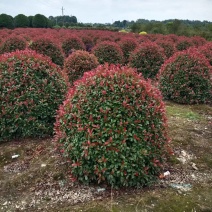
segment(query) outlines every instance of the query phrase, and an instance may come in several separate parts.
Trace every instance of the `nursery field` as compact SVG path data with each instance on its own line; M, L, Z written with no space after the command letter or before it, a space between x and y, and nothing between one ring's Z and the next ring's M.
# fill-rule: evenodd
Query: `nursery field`
M86 186L77 183L73 184L66 174L66 165L60 155L55 152L54 145L52 138L42 139L35 139L12 141L8 143L1 144L0 149L0 210L3 211L100 211L167 211L211 211L212 199L212 147L211 143L212 139L212 107L205 105L199 105L189 106L174 104L170 102L166 102L166 108L168 117L169 131L169 135L172 140L171 145L174 151L174 155L168 158L163 168L163 172L169 171L171 174L162 179L158 178L157 182L149 188L133 189L134 188L115 190L106 185ZM19 157L12 159L12 155L19 155Z
M173 35L140 34L94 30L44 29L17 28L13 30L4 29L0 30L0 211L96 211L100 212L162 211L191 212L212 211L212 90L212 43L201 37L189 37Z

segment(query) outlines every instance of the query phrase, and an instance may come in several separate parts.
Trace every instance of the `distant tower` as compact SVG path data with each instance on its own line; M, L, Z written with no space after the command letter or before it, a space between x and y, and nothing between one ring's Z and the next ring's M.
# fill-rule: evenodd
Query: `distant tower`
M63 27L64 25L64 10L65 10L62 6L62 10L61 8L62 12L63 22Z

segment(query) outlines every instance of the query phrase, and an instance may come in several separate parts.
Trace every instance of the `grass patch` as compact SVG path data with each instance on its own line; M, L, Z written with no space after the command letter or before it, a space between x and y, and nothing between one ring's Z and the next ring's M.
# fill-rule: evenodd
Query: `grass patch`
M193 107L186 105L174 104L170 102L166 102L166 106L167 116L170 117L177 117L182 119L197 120L202 120L202 118L200 114L199 115L198 110L194 110Z
M181 192L168 186L164 186L156 185L150 188L138 189L122 191L118 194L114 191L114 195L110 197L110 191L107 190L100 195L95 187L94 200L81 200L75 203L71 203L67 201L56 201L71 191L75 191L80 187L80 195L84 193L89 194L88 189L81 185L73 186L69 183L66 170L66 166L54 150L54 145L51 139L35 140L12 141L0 145L0 211L15 211L18 204L22 206L22 201L28 201L27 205L34 199L40 199L33 207L26 208L26 211L54 211L99 212L129 212L146 211L156 212L160 211L167 212L172 211L179 212L183 211L187 212L196 211L211 211L212 197L212 147L211 143L212 133L211 127L212 107L205 105L193 105L189 106L166 102L166 108L168 120L168 132L172 142L170 143L176 154L168 157L166 167L171 172L171 180L184 179L184 175L187 175L187 184L191 184L192 189L187 192ZM192 159L185 164L178 160L179 153L183 150L192 155ZM26 163L29 167L18 172L9 171L5 173L5 167L20 167ZM59 194L57 198L51 194L52 188L55 195L63 189L62 196ZM6 201L10 201L12 205L3 207L2 206ZM19 158L11 159L13 154L19 154ZM198 170L194 170L190 164L195 163ZM36 191L40 192L40 196L35 196ZM193 182L191 175L195 174ZM199 182L197 178L201 178Z

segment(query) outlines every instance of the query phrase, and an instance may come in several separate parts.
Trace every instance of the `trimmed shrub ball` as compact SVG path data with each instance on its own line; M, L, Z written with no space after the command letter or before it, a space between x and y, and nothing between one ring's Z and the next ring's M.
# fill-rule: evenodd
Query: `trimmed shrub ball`
M162 67L159 74L159 85L162 92L164 98L172 100L178 103L188 104L203 103L207 103L212 97L212 68L209 63L207 59L195 49L193 48L180 52L178 52L166 61Z
M130 38L123 38L119 43L120 46L122 50L124 57L124 61L126 65L129 61L129 57L131 52L135 50L137 46L138 47L139 46L138 41L137 43L136 39Z
M63 66L64 61L64 57L61 49L56 45L54 41L49 38L36 38L29 46L29 48L36 51L37 53L45 55L50 57L53 63L54 63L60 66Z
M159 91L152 87L150 83L144 80L131 68L105 64L104 66L98 66L95 70L85 73L81 79L75 82L74 86L70 89L65 100L58 110L55 125L55 141L59 150L60 150L70 163L71 172L72 178L85 183L107 183L115 187L124 186L141 186L148 185L156 179L160 171L164 155L167 151L168 142L166 126L166 119L164 109L164 105Z
M143 77L145 78L149 78L154 79L158 72L166 57L164 51L160 46L155 43L151 42L146 42L142 44L136 49L136 50L132 52L130 57L130 61L129 65L132 67L137 69L137 72L142 73Z
M118 44L114 43L116 42L106 41L104 41L99 43L92 49L92 53L97 57L100 64L108 63L111 64L122 64L123 62L123 54L121 49Z
M200 47L206 44L207 42L208 41L204 38L199 36L194 36L190 38L195 47Z
M192 41L192 39L184 36L180 36L178 39L178 41L176 43L176 49L179 51L187 50L189 48L195 45L194 44Z
M24 50L2 55L0 57L0 109L0 142L15 138L37 137L41 137L53 134L53 124L55 121L55 114L59 104L64 100L64 95L67 89L66 82L66 76L61 71L57 65L53 64L49 58L32 51Z
M212 66L212 42L208 42L208 43L198 48L198 51L202 53L209 61L211 66Z
M12 36L2 42L0 49L0 54L2 54L12 52L18 50L24 50L26 47L26 42L24 38L17 36Z
M175 45L174 42L163 40L157 40L156 43L164 49L164 52L167 58L170 58L176 51Z
M95 68L99 65L98 61L95 55L89 53L85 51L78 50L78 51L73 52L67 59L66 57L64 68L69 77L69 81L72 85L73 83L73 82L81 77L82 77L84 72L89 71Z
M76 50L85 50L85 46L81 39L79 37L72 35L74 36L70 36L66 37L62 43L62 47L63 51L66 56L67 57Z

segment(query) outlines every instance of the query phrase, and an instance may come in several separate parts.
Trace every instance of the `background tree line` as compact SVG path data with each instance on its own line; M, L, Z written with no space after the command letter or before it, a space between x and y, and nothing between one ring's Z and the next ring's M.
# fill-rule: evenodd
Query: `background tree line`
M190 36L200 36L205 38L208 40L212 40L212 22L207 21L187 20L172 19L163 21L150 20L142 19L138 19L136 22L123 20L124 21L116 21L111 25L113 26L126 29L136 33L143 31L147 32L149 34L172 34Z
M62 27L68 24L69 25L78 23L77 22L77 18L74 16L57 16L55 17L51 16L48 18L41 14L37 14L34 16L26 16L23 14L18 14L17 16L13 17L9 15L5 14L0 14L0 28L7 28L11 29L20 27L22 28L26 27L41 28L51 28L54 26L58 25Z
M116 30L125 29L126 31L130 31L136 33L143 31L147 32L149 34L172 34L190 36L199 36L203 37L208 40L212 40L212 22L207 21L187 20L170 19L168 20L162 21L139 19L136 21L129 21L125 20L121 21L116 21L112 24L108 23L103 24L97 23L78 23L76 17L67 15L63 16L51 16L48 18L41 14L37 14L34 16L25 16L24 14L20 14L14 17L6 14L0 14L0 28L12 28L23 27L46 28L51 28L53 27L58 28L62 27L71 28L91 28L89 29L95 28L111 30Z

